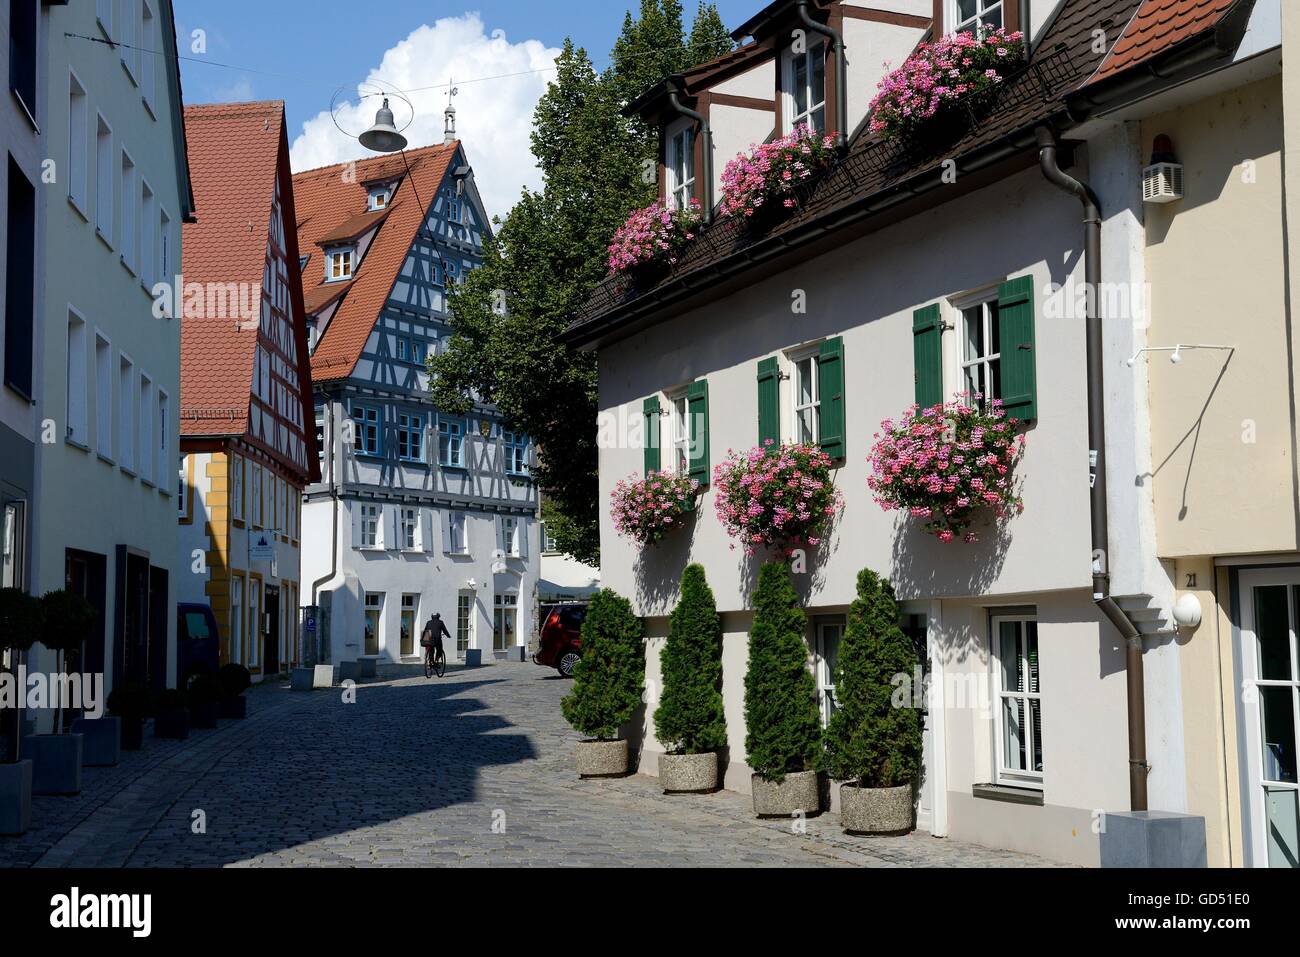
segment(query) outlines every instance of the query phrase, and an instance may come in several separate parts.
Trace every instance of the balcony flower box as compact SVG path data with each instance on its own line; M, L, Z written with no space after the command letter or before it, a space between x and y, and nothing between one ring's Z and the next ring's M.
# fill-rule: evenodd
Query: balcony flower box
M991 105L1005 79L1025 66L1025 49L1021 32L1002 29L955 33L922 45L900 66L882 78L870 107L870 132L886 139L898 138L909 145L925 148L943 140L954 141Z
M715 514L729 533L751 556L761 549L776 548L788 553L799 547L816 547L830 522L843 506L843 496L834 486L831 474L831 457L818 446L798 444L776 444L770 440L743 453L729 452L728 458L714 468Z
M727 164L722 177L723 191L721 210L724 216L744 219L753 229L767 228L805 202L818 178L832 166L836 158L835 133L821 134L806 125L800 125L786 136L751 148L749 152L738 155Z
M912 405L900 420L884 419L870 454L868 484L876 502L886 511L901 510L924 522L924 529L946 543L962 535L969 544L979 540L970 528L982 512L998 520L1024 510L1012 472L1024 449L1025 437L1014 433L1015 419L1009 419L996 399L982 407L978 395L924 408Z
M688 208L672 210L658 201L645 208L633 211L615 234L608 248L608 264L611 275L627 275L636 286L648 288L667 276L677 264L684 249L698 235L703 219L699 203L693 200Z
M684 525L689 514L694 511L696 497L700 489L700 483L694 479L664 471L651 471L642 478L632 477L618 482L612 493L611 515L616 530L621 536L631 539L643 548L654 545L675 529Z

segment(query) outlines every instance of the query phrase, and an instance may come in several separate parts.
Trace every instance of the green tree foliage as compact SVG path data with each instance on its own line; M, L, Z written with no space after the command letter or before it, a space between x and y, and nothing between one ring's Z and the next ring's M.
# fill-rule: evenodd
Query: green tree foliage
M530 142L545 180L542 192L526 191L485 247L483 263L449 293L453 332L447 351L429 358L433 399L448 412L464 414L478 400L495 403L512 426L531 435L540 449L534 477L557 513L549 526L561 551L593 564L599 562L595 358L555 342L592 289L607 274L607 242L631 210L649 204L656 194L657 132L619 113L628 101L667 75L693 65L692 56L710 58L732 48L713 6L702 7L689 41L683 37L681 4L675 0L643 0L638 19L628 15L606 71L598 73L586 51L567 40L557 61L557 75L537 105Z
M735 45L714 4L706 4L700 1L687 44L687 60L693 66L716 58L732 51Z
M611 590L606 589L597 592L591 599L581 630L582 656L574 671L574 686L561 703L563 716L574 729L594 740L616 740L620 726L631 719L641 702L645 663L642 622L634 615L629 601Z
M44 609L40 600L18 588L2 588L0 592L0 649L8 648L18 651L26 651L40 638L43 630Z
M761 567L757 587L753 594L754 618L749 638L748 668L745 679L746 752L748 765L764 779L780 783L788 773L814 769L820 746L821 732L815 685L807 663L807 652L804 640L806 617L792 582L788 564L770 561Z
M671 616L668 636L661 654L662 694L654 719L658 740L670 751L692 754L718 750L726 745L726 726L720 689L722 673L722 639L720 622L713 594L707 583L703 566L691 563L684 571L681 582L680 600Z
M915 782L919 772L923 743L920 711L908 699L899 706L893 701L896 675L904 675L912 681L918 661L914 643L899 629L899 614L892 585L867 568L858 575L857 596L851 607L833 678L838 707L825 734L824 767L831 777L874 788L897 787Z

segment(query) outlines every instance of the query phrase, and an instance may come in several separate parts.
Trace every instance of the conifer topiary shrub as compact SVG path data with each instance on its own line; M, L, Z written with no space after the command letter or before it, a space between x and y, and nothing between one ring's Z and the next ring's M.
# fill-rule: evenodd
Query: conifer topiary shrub
M726 745L726 726L720 689L722 640L720 622L713 594L707 583L704 568L698 564L691 564L684 571L681 582L680 601L671 615L669 633L661 654L662 694L654 719L657 738L670 753L698 754L718 750Z
M866 788L893 788L915 783L921 766L923 744L921 716L909 699L899 708L894 705L895 675L904 674L911 680L919 661L912 641L899 628L899 614L892 585L867 568L858 573L858 595L850 609L846 631L840 644L834 680L838 707L825 733L824 767L831 777Z
M563 716L573 728L588 738L598 741L617 740L620 726L630 720L640 704L644 678L643 623L633 612L629 601L611 590L603 589L592 595L581 630L582 657L574 669L574 686L561 703Z
M749 639L748 669L745 679L746 750L749 767L764 780L780 783L788 773L815 769L820 745L820 720L813 677L807 666L807 652L804 640L806 617L790 577L789 565L781 562L768 562L761 567L757 586L752 598L755 611Z

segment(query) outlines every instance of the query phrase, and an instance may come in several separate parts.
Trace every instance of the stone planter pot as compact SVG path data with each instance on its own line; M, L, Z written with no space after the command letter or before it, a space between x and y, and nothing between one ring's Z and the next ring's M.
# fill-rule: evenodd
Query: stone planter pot
M83 735L83 767L107 767L116 765L120 762L121 736L120 719L115 717L102 717L98 719L80 718L72 721L71 733Z
M799 811L810 816L820 812L820 799L818 771L802 771L787 774L780 784L765 780L757 774L751 776L754 813L759 817L788 817Z
M911 785L888 788L864 788L848 783L840 785L841 817L842 827L846 833L887 835L907 833L911 831L913 823L913 789Z
M608 777L625 776L629 771L629 755L628 742L622 738L614 741L581 741L577 746L576 753L579 777Z
M716 751L694 754L662 754L658 761L660 783L665 793L708 793L718 790L718 757Z
M218 700L218 717L225 719L244 720L247 715L247 700L243 695L229 697L224 697Z
M33 767L32 793L38 795L75 795L81 791L84 741L82 734L35 734L23 738L21 753L31 759Z
M137 751L142 749L144 734L144 717L120 717L121 735L121 751Z
M33 781L33 762L29 760L21 760L11 764L0 764L0 835L19 835L25 833L30 825Z
M177 740L184 740L188 738L190 729L190 718L189 711L185 709L180 709L159 713L154 720L154 737Z
M192 702L189 709L190 715L190 727L196 729L211 729L216 727L218 715L218 700L196 702Z

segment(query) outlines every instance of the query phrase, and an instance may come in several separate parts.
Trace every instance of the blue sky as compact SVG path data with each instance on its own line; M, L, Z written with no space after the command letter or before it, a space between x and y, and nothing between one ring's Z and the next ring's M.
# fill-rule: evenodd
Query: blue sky
M547 72L475 84L482 77L535 70L550 63L566 35L587 48L600 68L619 30L626 8L640 6L636 0L480 0L460 3L432 0L387 0L362 4L353 0L223 0L175 0L184 90L187 103L267 99L285 99L296 170L363 155L357 143L335 129L328 114L332 95L341 88L353 100L357 85L378 77L404 90L445 83L449 74L457 81L459 129L491 213L505 213L522 186L540 184L527 145L527 128L533 106L552 74ZM409 134L413 147L441 140L446 87L412 95L416 116L406 106L396 106L399 124L414 119ZM340 108L335 117L353 135L364 129L378 104L368 101ZM729 27L735 27L762 6L763 0L718 0L718 10ZM204 31L207 52L192 52L192 31ZM694 0L686 0L687 22L694 14Z

